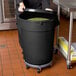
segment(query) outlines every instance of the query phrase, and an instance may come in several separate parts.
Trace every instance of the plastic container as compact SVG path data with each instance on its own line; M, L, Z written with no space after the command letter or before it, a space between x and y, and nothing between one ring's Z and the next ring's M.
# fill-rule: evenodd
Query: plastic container
M26 9L24 12L19 15L18 24L20 30L19 31L19 38L21 42L20 44L21 44L23 51L24 59L27 65L31 67L35 67L40 69L40 66L42 66L41 68L48 66L50 62L51 63L52 62L53 54L53 50L54 50L53 48L54 44L53 46L54 42L54 34L55 28L58 24L59 23L58 20L56 13L57 12L52 11L52 12L43 11L43 10L30 9ZM46 18L49 20L42 20L40 21L41 20L37 21L39 20L35 21L29 20L31 18Z

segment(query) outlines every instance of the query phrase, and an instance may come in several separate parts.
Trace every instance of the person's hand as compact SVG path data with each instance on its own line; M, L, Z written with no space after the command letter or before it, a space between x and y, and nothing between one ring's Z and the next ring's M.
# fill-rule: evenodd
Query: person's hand
M25 8L25 6L23 2L21 2L20 4L19 2L19 6L18 10L19 12L23 12Z
M47 8L44 9L47 11L53 11L53 9Z

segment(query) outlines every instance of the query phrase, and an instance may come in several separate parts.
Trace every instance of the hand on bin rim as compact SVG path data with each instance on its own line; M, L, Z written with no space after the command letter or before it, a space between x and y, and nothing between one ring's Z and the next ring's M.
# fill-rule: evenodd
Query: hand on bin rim
M53 11L53 9L47 8L44 9L47 11Z
M18 11L21 12L23 12L26 7L25 6L23 2L20 2L19 5Z

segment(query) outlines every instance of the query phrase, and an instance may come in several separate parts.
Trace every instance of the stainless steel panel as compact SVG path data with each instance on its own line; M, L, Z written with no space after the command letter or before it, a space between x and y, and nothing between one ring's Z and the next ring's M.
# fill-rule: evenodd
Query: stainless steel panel
M0 0L0 30L6 30L13 29L17 29L16 25L15 14L16 2L15 4L16 0Z
M0 0L0 23L1 23L3 19L2 18L2 0Z
M14 1L16 0L2 0L2 5L3 17L3 21L6 22L14 21L15 19L15 8Z

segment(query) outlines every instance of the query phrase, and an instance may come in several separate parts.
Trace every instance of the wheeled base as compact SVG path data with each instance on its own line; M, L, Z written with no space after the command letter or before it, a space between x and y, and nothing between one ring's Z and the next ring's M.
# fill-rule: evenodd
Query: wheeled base
M67 65L67 69L72 69L72 66L71 65Z
M26 69L31 68L29 67L36 68L37 68L37 73L40 73L42 68L44 68L52 65L52 61L46 64L40 65L36 65L30 64L26 62L25 61L26 67Z

